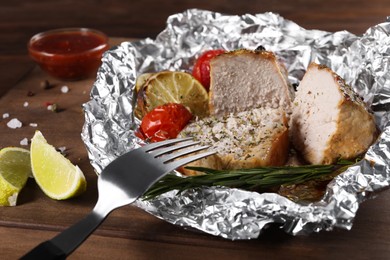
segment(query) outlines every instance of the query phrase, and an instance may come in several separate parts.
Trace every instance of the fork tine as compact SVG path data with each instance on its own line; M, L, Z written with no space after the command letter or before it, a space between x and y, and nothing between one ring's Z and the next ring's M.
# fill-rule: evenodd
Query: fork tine
M157 157L164 154L177 150L191 146L192 146L196 145L200 143L199 141L191 141L189 142L183 142L179 144L170 146L168 147L157 149L153 150L151 153L156 157Z
M166 163L170 161L185 155L193 153L209 148L210 146L206 145L208 146L204 145L206 146L201 146L197 147L184 149L177 152L172 153L172 154L161 157L161 160L165 163Z
M146 152L148 152L156 149L161 147L173 144L190 140L193 138L191 137L185 137L187 138L183 138L169 139L164 141L153 143L151 143L139 148L140 149Z
M168 163L166 163L166 165L169 169L169 171L173 170L189 163L203 158L217 153L214 151L208 151L206 152L205 152L197 154L190 156Z

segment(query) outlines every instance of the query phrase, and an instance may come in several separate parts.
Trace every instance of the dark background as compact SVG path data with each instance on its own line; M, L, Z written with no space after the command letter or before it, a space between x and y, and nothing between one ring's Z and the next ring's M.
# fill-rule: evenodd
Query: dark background
M309 29L317 29L330 31L347 30L356 34L362 34L369 26L385 21L387 15L390 15L390 4L388 0L372 0L357 4L351 0L313 0L309 1L297 0L293 1L271 0L266 1L240 0L199 0L195 1L171 0L160 1L146 0L133 0L129 1L113 0L36 0L32 1L20 0L2 1L0 3L0 54L4 55L26 54L26 43L33 34L49 29L65 27L89 27L101 30L112 37L132 37L137 38L154 37L164 28L167 17L172 14L193 8L204 9L230 14L236 14L274 12L286 18L294 21L303 27Z

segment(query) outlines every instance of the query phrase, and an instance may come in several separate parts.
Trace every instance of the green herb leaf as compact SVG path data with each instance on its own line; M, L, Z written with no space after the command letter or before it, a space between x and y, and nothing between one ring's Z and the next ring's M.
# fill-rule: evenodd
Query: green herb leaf
M330 178L346 170L351 165L358 161L339 160L335 165L315 165L293 166L269 167L261 167L248 169L228 170L218 170L201 167L185 167L188 169L197 171L204 174L195 176L182 177L171 174L165 176L151 187L144 195L144 199L148 200L172 190L178 190L179 193L187 189L194 188L198 188L204 186L222 186L234 188L239 188L247 190L252 190L255 188L268 188L277 187L283 185L297 184L312 180Z

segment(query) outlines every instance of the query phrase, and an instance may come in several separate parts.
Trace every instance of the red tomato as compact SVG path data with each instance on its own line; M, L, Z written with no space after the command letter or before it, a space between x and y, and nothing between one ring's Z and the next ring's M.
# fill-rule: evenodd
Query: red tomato
M204 86L206 90L209 90L210 84L210 60L218 55L226 52L225 50L219 49L217 50L210 50L203 53L197 60L193 68L192 75Z
M147 139L152 142L156 142L161 141L168 139L176 138L179 133L187 124L192 117L192 115L183 105L174 103L170 103L157 107L144 116L141 123L139 131L137 134L137 136L143 139Z

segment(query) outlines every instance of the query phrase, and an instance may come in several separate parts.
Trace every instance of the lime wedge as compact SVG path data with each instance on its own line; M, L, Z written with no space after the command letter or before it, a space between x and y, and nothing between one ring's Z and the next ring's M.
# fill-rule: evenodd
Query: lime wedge
M86 181L83 173L78 167L74 165L51 145L48 143L40 131L36 131L31 141L31 166L33 175L38 185L47 196L53 199L60 200L68 199L81 194L86 190Z
M15 206L17 201L18 194L25 185L28 178L31 173L30 158L30 152L26 149L14 147L8 147L0 150L0 206Z
M176 103L184 105L193 115L203 117L207 116L209 112L208 103L208 93L202 85L191 74L177 71L164 71L149 75L143 76L137 81L142 82L137 85L139 89L137 97L137 105L135 113L140 118L155 108L155 107L169 103Z

